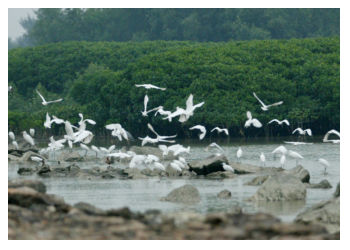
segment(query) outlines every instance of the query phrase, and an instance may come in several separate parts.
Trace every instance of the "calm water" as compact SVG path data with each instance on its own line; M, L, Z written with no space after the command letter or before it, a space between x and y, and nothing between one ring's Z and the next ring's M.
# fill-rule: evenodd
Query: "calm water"
M233 179L216 180L196 179L162 179L158 178L137 180L125 180L111 179L91 180L76 178L41 178L35 175L31 176L19 176L16 171L21 165L17 163L9 162L8 169L8 179L18 178L41 179L47 186L47 193L56 194L64 198L67 203L74 204L81 201L90 203L103 209L117 208L127 206L135 211L144 211L148 209L159 209L165 212L173 212L181 210L189 210L204 213L215 211L228 211L237 205L241 206L245 212L265 211L273 214L285 221L292 221L298 213L307 207L331 197L339 180L340 166L340 144L318 143L296 146L280 143L253 142L249 143L240 141L235 142L221 141L220 143L229 161L236 161L236 151L240 145L243 151L242 162L260 166L259 157L262 151L266 157L266 166L272 166L279 167L279 157L275 161L271 153L277 146L284 145L287 149L299 152L304 158L300 163L310 172L311 178L310 183L317 183L325 178L333 185L333 189L307 189L307 200L300 202L281 202L255 203L247 202L246 199L255 193L258 187L244 185L244 183L252 179L256 175L242 175ZM166 195L172 190L185 184L191 184L199 190L201 197L201 203L191 206L159 201L160 198ZM191 145L191 155L184 157L189 161L204 158L212 153L204 151L206 145L184 142L184 146ZM101 167L107 166L99 161L94 160L91 153L90 161L81 163L80 167L84 168ZM321 157L330 161L331 167L327 169L328 175L323 176L323 168L316 160ZM228 200L217 199L216 195L223 189L228 189L232 194L232 198ZM288 169L296 166L295 160L288 157L284 168ZM80 154L86 154L82 150Z

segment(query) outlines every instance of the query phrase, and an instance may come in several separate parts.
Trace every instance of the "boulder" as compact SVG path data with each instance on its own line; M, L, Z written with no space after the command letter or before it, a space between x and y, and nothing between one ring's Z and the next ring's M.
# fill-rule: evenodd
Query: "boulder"
M34 174L37 170L36 166L35 168L31 167L20 167L17 171L18 174L21 175L30 175Z
M199 191L194 186L190 185L186 184L188 185L185 185L175 189L169 193L166 197L162 197L160 201L168 201L177 203L194 204L200 202L200 198Z
M84 156L83 158L77 151L67 152L69 151L64 151L64 153L63 151L59 157L60 162L61 161L72 162L77 162L82 161L84 160Z
M268 178L261 186L257 191L254 196L250 198L250 200L257 201L261 200L264 201L283 201L304 200L306 197L306 188L298 178L292 175L282 174L277 175L273 175L268 177Z
M249 174L256 173L264 169L261 167L256 166L248 164L243 164L234 162L230 162L230 166L234 169L234 173L237 174Z
M332 188L331 184L327 181L329 180L324 180L320 181L321 182L315 184L311 184L307 183L305 184L307 188L312 188L327 189Z
M106 213L106 212L88 203L83 202L79 202L74 205L75 208L77 208L82 211L86 214L91 215L105 215Z
M41 193L46 193L46 187L44 183L40 181L36 180L31 180L15 179L17 180L12 180L8 181L8 188L12 188L27 187L31 188Z
M217 197L223 199L230 199L232 195L230 191L226 189L218 193Z
M297 166L289 170L285 170L284 172L285 174L289 174L294 176L298 178L304 183L309 183L310 178L310 174L309 171L304 168L300 165Z
M262 184L267 180L269 176L267 175L265 176L258 176L254 178L250 181L245 183L245 185L258 186Z
M212 155L202 160L194 161L188 164L189 165L189 169L190 171L194 171L197 175L206 175L211 173L220 171L224 171L223 166L222 168L222 163L224 163L228 164L228 162L227 158L223 155Z
M127 177L129 179L143 179L148 178L143 174L142 174L140 170L137 168L127 168L123 170L123 175Z
M335 197L340 197L340 183L338 183L334 194L332 195Z
M333 198L327 201L324 201L313 206L309 208L297 215L294 222L305 224L313 224L320 225L326 228L329 233L336 233L340 231L340 199L339 197Z
M45 165L41 167L40 167L37 172L37 174L41 176L46 177L50 176L51 174L52 169L51 168L49 165Z
M19 161L20 157L16 156L17 155L8 154L8 160L11 161Z
M234 178L238 175L235 175L233 172L229 171L217 171L219 172L214 172L207 175L206 176L207 179L221 179L230 178Z

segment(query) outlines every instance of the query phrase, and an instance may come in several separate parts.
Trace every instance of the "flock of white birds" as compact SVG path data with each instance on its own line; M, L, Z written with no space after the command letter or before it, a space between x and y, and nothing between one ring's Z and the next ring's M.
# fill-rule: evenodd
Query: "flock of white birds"
M46 114L46 119L44 123L44 127L50 129L52 124L64 125L66 134L62 138L56 141L52 135L49 139L48 147L41 149L39 153L45 153L54 152L63 149L66 142L71 150L74 145L79 144L80 148L85 149L85 157L88 151L94 151L97 158L99 154L107 158L107 164L112 157L118 159L130 159L129 168L141 167L156 168L161 170L165 170L164 166L160 161L159 157L150 154L146 155L139 155L131 151L123 152L115 150L115 145L112 145L108 148L102 147L98 147L94 145L88 146L94 136L92 132L86 129L88 124L95 125L95 121L91 119L84 119L83 114L79 113L80 120L77 126L72 125L68 120L60 119L53 115ZM195 109L200 108L206 102L201 102L197 104L193 105L193 96L191 93L187 100L185 108L177 107L174 112L164 110L162 106L157 107L147 110L149 98L147 93L144 98L144 110L140 113L146 117L151 112L155 112L154 117L158 114L162 115L164 120L171 122L173 118L179 117L178 121L182 123L186 122L194 113ZM162 152L163 157L171 153L178 158L170 162L169 166L175 170L180 171L188 166L186 161L181 155L190 153L190 147L185 147L179 144L168 146L161 144L157 146ZM148 144L167 143L177 143L174 139L178 135L163 136L158 134L155 130L152 125L148 123L148 128L156 137L147 136L143 138L137 138L142 141L141 146ZM284 146L278 146L272 153L273 155L280 154L280 162L282 169L286 161L286 155L296 160L296 165L303 157L299 153L291 150L287 150ZM111 135L118 138L120 141L133 139L132 135L118 123L105 125L105 129L111 130ZM263 125L258 119L253 117L250 111L246 111L247 119L244 126L246 128L252 126L260 129ZM22 132L24 140L34 147L35 143L33 138L35 134L35 130L31 127L29 134L25 131ZM332 133L340 138L340 133L335 130L329 130L323 138L323 142L340 143L340 139L328 139ZM283 100L266 106L253 91L253 96L260 102L262 111L268 111L271 107L283 104ZM199 125L188 128L191 130L199 130L199 139L202 140L206 135L207 131L205 126ZM307 129L297 128L291 134L295 134L312 136L312 132L310 128ZM149 89L157 89L163 91L167 88L161 88L151 84L142 84L134 86ZM62 102L62 98L51 101L46 101L44 97L36 90L42 101L43 106L53 103ZM229 132L227 128L214 127L210 132L223 133L229 137ZM330 165L326 159L321 158L317 160L324 168L324 174ZM282 125L290 126L289 121L285 119L281 121L274 119L267 124L276 123ZM215 148L223 154L224 150L214 142L205 149L206 151L210 148ZM18 144L15 139L15 134L10 130L9 135L15 148L18 149ZM240 162L243 154L241 147L236 151L237 161ZM261 151L260 160L264 167L266 163L266 156ZM294 145L313 144L304 142L291 142L285 141L285 143ZM227 171L235 171L232 167L224 163L223 168ZM38 162L43 162L42 158L33 156L31 159ZM9 86L9 91L13 88Z

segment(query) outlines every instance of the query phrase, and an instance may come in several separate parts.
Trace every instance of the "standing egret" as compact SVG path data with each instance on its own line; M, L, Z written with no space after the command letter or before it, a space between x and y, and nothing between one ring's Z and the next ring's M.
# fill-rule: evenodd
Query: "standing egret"
M302 156L298 153L294 151L290 150L288 151L288 155L295 159L296 159L296 166L298 165L298 161L301 159L303 159L303 156Z
M82 143L80 143L80 147L86 151L84 157L86 156L88 151L90 150L88 146Z
M242 157L243 153L243 152L240 146L239 149L238 149L236 154L238 162L240 162L240 158Z
M226 128L220 129L222 128L216 127L212 129L211 132L212 132L216 130L217 130L218 134L222 132L223 132L227 135L229 135L228 129Z
M31 136L34 137L35 132L36 131L32 128L31 127L29 131Z
M96 159L98 155L98 154L100 151L96 146L92 145L91 148L96 154Z
M19 148L18 143L14 140L13 139L12 143L15 147L17 151Z
M325 176L327 174L326 169L327 171L327 167L330 167L330 165L328 161L322 158L319 158L318 161L323 167L324 165L324 174Z
M33 146L35 145L34 139L28 134L27 133L26 131L22 131L23 136L24 140Z
M254 97L260 102L262 106L261 108L263 111L267 111L270 107L279 105L283 104L283 101L282 101L268 105L265 105L258 97L255 93L254 91L253 93Z
M12 138L10 139L14 141L15 140L15 136L13 132L11 130L9 133L9 137Z
M199 139L201 140L205 137L206 133L206 128L204 126L200 125L195 125L197 126L194 126L188 129L191 129L189 130L197 129L201 131L201 134L199 134Z
M229 165L224 162L223 161L222 166L225 171L229 171L234 172L234 169Z
M52 101L46 101L42 95L40 94L38 90L36 90L36 91L42 100L42 105L46 106L47 105L51 103L59 102L63 100L62 98Z
M245 123L244 127L247 128L252 125L257 128L263 127L262 126L261 122L258 119L254 118L253 120L251 112L249 111L248 110L246 114L248 119Z
M264 153L261 152L260 157L260 161L261 161L263 166L265 167L265 163L266 159Z
M143 87L147 89L159 89L163 91L167 89L165 88L157 87L157 86L150 84L135 84L136 87Z
M281 166L283 169L286 159L285 154L282 154L281 158L280 159Z
M278 147L272 151L272 153L274 157L275 160L275 154L283 154L283 155L287 153L288 151L285 147L281 145L281 146Z

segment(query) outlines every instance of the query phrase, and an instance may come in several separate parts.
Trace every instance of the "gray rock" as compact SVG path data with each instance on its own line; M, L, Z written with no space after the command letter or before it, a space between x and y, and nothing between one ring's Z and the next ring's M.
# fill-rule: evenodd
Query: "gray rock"
M310 174L309 171L304 168L300 165L297 166L289 170L284 171L284 173L292 175L298 178L304 183L309 183L310 178Z
M77 151L73 151L71 152L65 151L64 153L63 151L59 157L60 162L61 161L72 162L79 162L84 160L84 159Z
M338 183L334 194L332 195L335 197L340 197L340 183Z
M257 201L261 200L270 201L281 201L304 200L306 197L306 188L299 179L292 175L281 174L283 175L277 175L269 176L268 178L261 186L257 191L254 196L250 198L250 200Z
M52 170L50 166L46 165L43 166L38 169L37 174L41 176L46 177L50 176Z
M126 168L125 170L124 168L123 175L125 176L129 179L143 179L148 178L143 174L142 174L140 170L136 168Z
M234 173L237 174L249 174L256 173L263 170L263 168L256 166L248 164L242 164L234 162L230 162L230 166L234 169Z
M27 187L31 188L37 191L37 192L46 193L46 188L45 184L40 181L36 180L29 180L18 179L14 180L8 181L8 188L12 188Z
M207 175L206 176L207 179L221 179L230 178L234 178L238 175L236 175L232 172L230 171L220 171L212 173L211 173Z
M250 181L245 183L245 185L258 186L262 184L267 180L269 176L267 175L265 176L258 176L254 178Z
M200 198L199 191L194 186L190 185L186 184L188 185L185 185L175 189L169 193L166 197L161 198L161 201L168 201L177 203L194 204L200 202Z
M228 162L227 158L223 155L212 155L202 160L190 162L188 165L189 165L189 169L190 171L194 171L197 175L207 175L211 173L220 171L224 171L223 166L222 168L222 163L224 163L228 164Z
M30 175L34 174L37 170L37 168L36 167L32 168L34 167L20 167L17 171L18 174L21 175Z
M11 161L19 161L20 157L12 154L8 154L8 160Z
M302 212L296 217L295 222L306 224L311 224L309 223L320 225L326 228L329 233L336 233L340 231L340 198L338 197L330 200L319 203L311 207Z
M220 191L217 196L218 198L225 199L230 199L232 195L230 191L226 189L221 191Z
M77 208L87 214L92 215L105 215L106 213L106 212L88 203L83 202L79 202L74 205L75 208Z
M312 188L327 189L332 188L331 184L327 181L329 180L323 180L318 183L316 184L308 184L310 183L305 184L307 188Z

